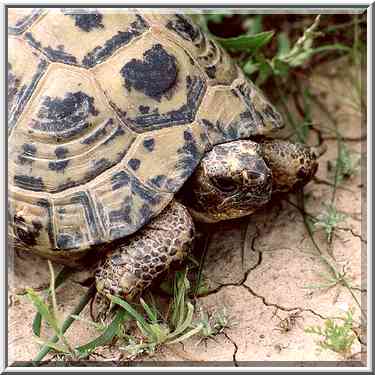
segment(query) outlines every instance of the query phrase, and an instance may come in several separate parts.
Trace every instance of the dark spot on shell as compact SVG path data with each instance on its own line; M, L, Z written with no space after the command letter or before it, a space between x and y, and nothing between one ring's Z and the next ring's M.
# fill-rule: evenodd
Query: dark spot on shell
M77 61L76 57L64 51L64 46L62 45L57 46L57 50L49 46L45 47L42 46L40 42L35 39L31 32L26 32L25 37L32 46L37 49L44 52L52 61L60 61L67 64L77 64Z
M141 161L138 159L130 159L128 162L129 167L133 169L135 171L140 167Z
M216 75L216 67L214 66L210 66L205 69L206 73L207 74L209 78L214 79Z
M30 12L23 17L17 20L16 24L14 25L10 25L8 26L8 30L9 34L13 34L17 35L20 34L38 18L42 11L42 9L32 9Z
M103 61L108 57L112 55L114 51L123 46L127 44L134 38L140 35L149 28L148 24L145 21L141 16L137 14L136 16L137 20L132 23L127 31L120 31L105 42L103 46L100 45L95 47L93 50L86 54L82 61L83 65L87 67L92 67L97 64Z
M54 97L45 96L38 114L38 120L34 122L33 127L36 129L53 133L68 131L70 136L79 133L89 125L86 121L90 114L96 117L99 113L93 105L94 99L81 91L66 93L64 98Z
M65 14L70 16L74 18L75 20L75 26L79 27L82 31L88 32L94 29L99 29L105 27L102 23L103 15L96 11L90 11L79 9L79 13L70 13L75 11L73 10L68 13L64 12Z
M145 223L151 218L152 214L152 212L149 206L145 204L141 207L140 212L140 213L142 220L140 220L144 223Z
M109 213L109 218L111 222L126 223L131 224L131 219L130 217L131 209L130 205L124 204L120 209L111 211Z
M150 183L160 188L161 188L163 184L167 178L167 176L163 175L158 175L150 179Z
M32 225L27 225L23 217L16 215L14 217L15 232L17 239L28 246L36 246L36 240L39 236L40 232L42 228L42 224L38 221L33 221Z
M183 135L185 142L183 147L178 149L177 151L180 156L176 164L176 169L180 171L179 179L183 182L194 170L200 159L202 155L198 148L197 144L191 132L186 130Z
M267 104L264 110L264 114L265 114L270 117L276 122L281 122L281 117L273 108L270 104Z
M58 158L62 159L66 157L69 152L69 150L67 148L63 147L57 147L55 150L55 154Z
M205 91L206 87L205 81L198 76L197 76L192 79L191 77L186 77L187 101L180 106L180 107L165 113L160 114L157 107L150 113L146 115L141 114L134 118L130 118L119 111L118 107L114 106L114 108L124 120L126 122L133 126L136 131L142 131L167 127L188 123L194 120L197 109L198 109Z
M95 177L110 167L112 164L109 160L105 158L101 158L101 159L95 161L93 167L93 171Z
M73 239L70 235L64 234L58 234L57 237L56 244L57 242L57 247L60 249L66 249L74 247L73 244Z
M116 173L111 177L112 189L112 190L116 190L124 186L126 186L129 184L130 180L130 178L128 174L124 171L119 171L121 172Z
M184 140L188 141L192 141L193 139L192 135L190 131L184 131L183 137L184 135Z
M143 200L147 203L153 205L158 204L160 201L160 195L155 192L152 191L145 188L142 183L140 183L137 179L133 177L131 180L131 189L132 193L137 195Z
M44 50L48 57L53 61L59 61L63 62L67 64L77 64L77 60L76 57L64 51L64 46L59 44L58 49L54 49L49 46L45 47Z
M56 191L62 191L72 187L78 186L79 182L71 180L72 179L68 178L67 181L59 185Z
M69 163L70 160L58 160L60 161L55 161L49 162L48 167L50 170L58 172L63 172Z
M147 106L140 105L139 107L139 111L143 114L148 114L150 110L150 108L151 107Z
M252 122L254 121L254 117L252 112L250 111L245 111L240 114L240 119L243 120L248 120L246 121Z
M102 234L98 225L99 219L94 208L93 200L89 192L84 191L80 191L74 193L70 200L72 204L80 205L84 210L85 216L85 220L88 228L93 239L97 238L101 238Z
M35 40L33 36L30 32L27 32L23 35L25 35L25 37L30 43L33 47L40 50L41 48L41 43Z
M196 39L199 34L199 30L192 25L188 20L187 18L182 15L180 15L176 14L173 20L169 21L166 25L166 27L173 30L183 38L186 40L193 41Z
M147 139L143 141L143 145L147 150L151 152L152 151L154 150L155 142L155 140L153 139Z
M88 145L93 143L102 137L107 133L107 129L104 127L97 129L94 133L81 140L81 144L86 144Z
M23 188L27 190L39 191L43 191L45 188L45 186L41 177L36 177L25 175L15 175L14 178L14 184L19 187Z
M147 96L156 100L160 101L161 97L175 84L177 77L177 70L176 59L174 56L167 53L161 44L157 44L143 54L144 61L133 59L124 65L121 71L126 89L130 91L133 88L138 91L142 92Z
M300 158L300 160L299 160L301 165L303 165L305 161L304 162L304 158Z
M103 145L107 145L111 143L117 137L125 134L125 130L120 126L118 126L114 133L103 142Z
M12 104L15 99L20 87L21 82L12 71L12 66L8 61L8 78L7 82L8 86L8 110L10 111Z
M20 164L27 164L25 163L31 164L33 161L33 157L35 157L37 150L34 144L23 144L22 148L23 150L22 154L20 156L19 154L18 160Z

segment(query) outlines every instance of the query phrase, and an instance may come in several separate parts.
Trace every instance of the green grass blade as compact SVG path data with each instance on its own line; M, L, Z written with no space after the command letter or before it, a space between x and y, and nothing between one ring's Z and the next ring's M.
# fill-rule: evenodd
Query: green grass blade
M186 315L185 311L186 307L185 298L189 289L190 289L190 284L187 278L187 274L188 270L187 267L184 272L177 272L175 277L174 288L173 310L171 320L174 327L175 328L179 327L182 323Z
M80 314L80 313L90 300L93 296L96 290L95 285L95 284L90 287L86 293L81 299L79 303L72 313L72 315L76 315ZM44 345L44 346L33 360L33 362L39 362L48 354L51 349L48 345ZM73 317L69 316L63 323L61 329L61 333L64 334L70 326L75 320ZM57 342L59 338L56 334L50 341L52 344Z
M55 280L55 286L56 290L60 285L62 285L65 280L73 273L73 269L69 267L64 266L57 276ZM37 312L34 318L32 326L33 333L37 336L40 337L41 329L42 318L41 313ZM50 288L48 288L47 293L47 297L49 296L51 292Z
M150 339L148 340L153 341L157 340L157 338L155 334L154 335L154 331L151 326L152 325L143 325L138 321L136 321L137 326L144 337Z
M235 52L245 52L252 53L256 51L256 50L270 42L274 34L274 31L265 31L267 32L262 32L255 35L241 35L237 37L229 38L214 38L226 49Z
M181 325L177 326L175 331L170 335L170 337L174 337L182 333L191 325L194 309L193 305L189 302L187 302L187 309L188 309L185 320L184 321Z
M42 318L44 318L59 337L61 336L61 331L59 327L55 317L51 312L49 308L45 302L43 300L33 289L27 287L26 291L29 298L32 302L38 311Z
M334 44L317 47L313 49L313 53L318 53L326 51L337 50L345 51L350 52L351 50L351 48L342 44L338 43Z
M38 312L37 312L34 318L32 326L33 333L38 337L40 337L41 329L42 315Z
M130 304L118 297L114 296L110 296L111 301L116 304L120 306L126 310L130 316L134 318L135 320L141 324L143 328L147 331L148 325L148 324L141 314L138 313Z
M157 318L157 313L151 309L147 303L141 298L140 297L140 302L143 308L147 314L147 315L149 319L152 323L156 323L158 319Z
M106 345L111 342L116 335L121 324L129 318L129 316L125 310L119 309L116 316L103 333L103 334L96 338L90 342L81 346L74 348L80 354L80 358L86 357L91 351L100 346Z
M167 342L168 345L176 343L181 342L193 336L199 332L203 327L203 326L204 325L200 324L193 329L189 331L183 335L171 341Z
M62 347L54 343L50 342L43 342L42 340L38 339L37 342L41 345L45 345L59 353L68 354L70 353L67 351Z

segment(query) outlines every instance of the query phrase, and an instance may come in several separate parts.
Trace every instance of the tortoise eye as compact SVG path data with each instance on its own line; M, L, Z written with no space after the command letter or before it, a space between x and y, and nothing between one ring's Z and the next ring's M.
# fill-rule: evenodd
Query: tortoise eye
M214 186L218 188L220 190L227 193L232 193L236 191L238 187L236 183L233 180L233 179L225 177L215 177L217 178L212 178L211 180Z

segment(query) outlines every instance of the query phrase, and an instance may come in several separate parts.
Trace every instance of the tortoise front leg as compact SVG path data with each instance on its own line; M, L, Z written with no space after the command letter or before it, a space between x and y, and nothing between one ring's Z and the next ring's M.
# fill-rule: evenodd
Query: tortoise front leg
M147 225L134 235L130 236L105 258L103 262L96 272L96 284L98 292L103 295L120 295L126 298L130 299L150 285L152 281L170 266L173 261L182 260L191 248L195 232L193 220L185 207L174 200L163 212L156 217Z

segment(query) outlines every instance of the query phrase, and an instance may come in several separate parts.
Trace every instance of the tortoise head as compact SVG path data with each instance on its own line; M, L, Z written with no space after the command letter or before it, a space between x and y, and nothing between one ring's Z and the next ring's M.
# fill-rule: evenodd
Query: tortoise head
M300 145L278 140L268 142L258 143L248 140L240 140L214 146L203 158L194 173L187 182L181 192L182 198L186 203L195 219L204 222L215 222L249 215L269 201L273 192L288 191L306 184L314 175L317 169L316 155L309 146Z

